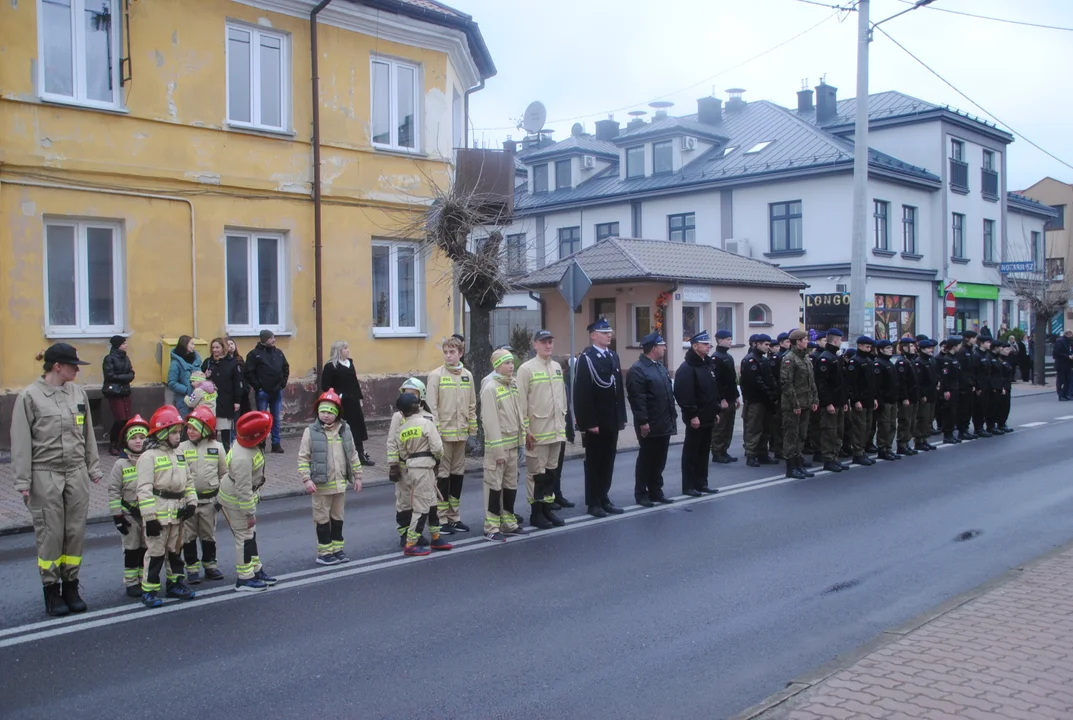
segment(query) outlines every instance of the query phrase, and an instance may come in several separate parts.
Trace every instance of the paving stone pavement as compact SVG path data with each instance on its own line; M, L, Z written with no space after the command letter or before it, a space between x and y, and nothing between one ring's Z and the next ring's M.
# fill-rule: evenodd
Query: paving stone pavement
M1011 574L1005 581L935 617L904 635L865 653L849 665L812 685L791 685L783 695L799 692L772 710L745 713L739 717L772 720L841 720L851 718L968 718L978 720L1073 718L1073 544Z

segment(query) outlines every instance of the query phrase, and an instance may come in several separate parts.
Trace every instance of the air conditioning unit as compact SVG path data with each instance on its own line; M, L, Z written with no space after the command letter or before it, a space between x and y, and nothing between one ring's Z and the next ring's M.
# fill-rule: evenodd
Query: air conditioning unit
M728 252L740 255L746 257L752 257L752 249L750 240L747 237L742 239L723 239L723 249Z
M595 168L596 162L596 156L586 155L581 158L581 168L586 170L590 170Z
M697 140L695 137L691 137L687 136L681 138L681 149L684 151L691 151L696 149L697 144Z
M724 245L723 249L728 252L736 254L739 254L739 244L737 240L726 239L724 241Z
M848 292L848 288L847 284L836 284L835 291L838 293L843 293L843 294Z

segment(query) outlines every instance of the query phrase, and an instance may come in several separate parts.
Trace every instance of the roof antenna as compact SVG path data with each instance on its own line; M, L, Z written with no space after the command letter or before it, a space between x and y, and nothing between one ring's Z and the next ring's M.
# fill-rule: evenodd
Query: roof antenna
M808 78L803 78L802 81L802 85L801 89L803 90L807 90L808 88Z

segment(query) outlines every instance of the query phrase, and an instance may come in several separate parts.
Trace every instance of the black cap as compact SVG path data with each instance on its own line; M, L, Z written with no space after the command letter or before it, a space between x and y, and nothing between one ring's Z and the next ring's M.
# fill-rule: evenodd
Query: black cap
M970 330L966 330L962 332L962 337L967 340L968 339L976 338L978 334L976 331Z
M548 329L542 329L538 330L534 336L534 342L549 339L553 339L553 335Z
M261 343L267 342L267 340L273 338L275 334L270 330L264 329L259 332L259 338Z
M118 349L125 341L126 343L127 338L121 335L115 335L110 338L110 346L114 349Z
M51 346L45 351L44 360L47 363L55 363L84 366L91 364L78 358L76 349L72 345L65 343L56 343Z
M464 335L457 333L455 333L450 336L457 339L464 344L465 344L465 339Z

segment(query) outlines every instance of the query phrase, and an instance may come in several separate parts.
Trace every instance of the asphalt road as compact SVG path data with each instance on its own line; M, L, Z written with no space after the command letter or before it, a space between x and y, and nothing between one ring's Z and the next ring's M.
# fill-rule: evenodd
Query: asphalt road
M783 481L778 468L713 467L713 481L725 491L714 497L593 521L576 509L568 527L494 545L478 539L479 482L472 481L462 507L475 532L452 552L414 560L398 553L390 488L374 488L350 499L347 550L359 560L340 568L318 569L311 563L314 541L307 500L291 499L264 503L259 524L263 559L281 583L261 596L237 595L224 582L195 600L150 611L121 597L120 545L108 525L92 528L83 576L91 612L70 621L43 619L30 536L0 537L0 717L43 718L66 712L82 718L112 718L145 704L191 717L310 717L317 713L366 718L668 718L727 717L783 687L786 682L887 629L1073 538L1069 440L1073 408L1045 395L1017 399L1011 424L1020 427L1013 435L946 448L940 452L802 481ZM633 453L618 457L615 499L625 505L632 500ZM580 462L566 466L567 494L580 497ZM230 535L221 527L221 560L232 579ZM668 490L679 488L676 449L669 464Z

